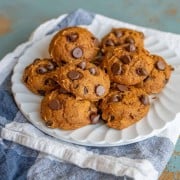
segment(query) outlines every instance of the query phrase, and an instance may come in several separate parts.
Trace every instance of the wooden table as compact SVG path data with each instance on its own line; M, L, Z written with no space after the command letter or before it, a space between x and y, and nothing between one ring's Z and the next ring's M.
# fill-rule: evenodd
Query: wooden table
M139 25L180 34L180 4L178 0L156 0L152 1L136 0L137 1L129 0L120 1L118 0L113 0L109 1L97 0L86 1L82 0L68 0L64 1L54 0L53 1L45 0L32 1L26 0L0 0L0 59L6 54L11 51L19 44L27 40L30 34L37 26L45 21L58 16L64 13L67 13L79 8L83 8L90 11L98 13L123 21ZM180 179L180 138L174 152L167 166L160 179L163 180Z

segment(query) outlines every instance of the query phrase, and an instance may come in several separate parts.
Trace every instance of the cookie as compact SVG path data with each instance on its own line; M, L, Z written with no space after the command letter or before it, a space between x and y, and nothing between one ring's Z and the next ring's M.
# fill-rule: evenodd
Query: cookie
M52 73L57 69L57 65L52 59L48 59L44 58L46 59L35 59L34 62L27 66L24 71L22 79L24 84L26 85L26 87L34 93L42 96L50 92L60 86L58 84L52 77Z
M105 55L101 65L104 70L108 73L111 81L114 82L126 85L134 85L144 80L150 73L153 67L153 61L152 59L146 50L142 48L137 48L136 51L131 52L119 46L120 47L112 48L107 51Z
M105 96L106 96L109 91L110 83L109 77L105 72L95 65L89 62L83 61L74 61L73 63L64 65L56 71L54 76L56 80L63 88L72 93L79 99L86 99L92 101L97 101Z
M75 97L70 94L64 94L56 90L48 94L44 97L41 103L41 116L47 126L53 128L59 128L65 130L71 130L75 129L80 128L89 124L94 124L98 122L100 117L97 113L97 109L94 104L87 100L79 100L75 99Z
M149 94L155 94L161 92L162 90L168 82L169 79L171 75L172 70L173 70L172 66L168 65L165 60L161 57L157 55L153 55L151 56L154 61L154 66L151 72L147 78L145 79L140 83L136 85L136 86L141 88Z
M99 42L98 40L91 32L84 28L80 27L68 27L58 32L53 38L50 43L49 48L49 52L52 58L55 59L58 64L61 62L69 63L74 61L77 60L83 60L90 61L95 57L99 50Z
M108 33L104 38L103 36L102 43L102 49L106 50L107 47L113 47L122 45L127 44L132 45L136 47L143 47L144 45L144 34L141 32L135 30L124 28L115 28L113 29L112 29L110 33Z
M100 106L102 113L102 118L106 123L107 126L111 128L119 129L120 130L126 128L142 119L148 112L149 108L150 108L149 99L146 93L141 89L140 89L133 87L125 87L125 85L123 91L121 88L121 91L113 90L103 99Z

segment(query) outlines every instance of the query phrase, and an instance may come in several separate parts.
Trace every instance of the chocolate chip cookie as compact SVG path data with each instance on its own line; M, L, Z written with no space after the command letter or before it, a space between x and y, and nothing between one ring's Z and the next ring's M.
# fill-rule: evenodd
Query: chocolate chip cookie
M79 128L85 126L89 124L94 124L98 122L99 120L100 115L97 114L97 110L94 104L87 100L79 100L75 99L75 97L70 94L64 94L56 90L48 94L44 97L41 103L41 116L42 118L45 122L46 126L53 128L59 128L65 130L71 130Z
M120 46L118 47L109 49L106 53L102 62L102 68L109 74L110 78L111 81L114 82L126 85L134 85L144 80L150 73L153 67L153 61L152 59L146 50L142 48L137 48L136 51L131 52L127 50Z
M59 84L65 89L70 92L71 92L79 99L86 99L92 101L98 101L98 100L103 98L109 92L110 82L109 77L105 72L95 65L89 62L83 61L74 61L73 63L64 65L56 71L54 77Z
M149 94L153 94L161 92L161 91L165 86L167 84L170 77L171 73L173 69L172 66L168 65L166 61L161 57L157 55L153 55L151 56L154 61L154 66L151 72L146 79L145 79L140 83L136 85L136 86L141 88Z
M35 59L34 62L27 66L24 71L22 81L23 79L23 82L29 90L30 90L34 93L42 96L46 94L59 87L58 83L52 78L52 73L57 69L57 65L52 59L48 59L44 58L45 59Z
M149 99L146 93L141 89L140 89L133 87L127 87L123 85L118 92L118 90L112 90L102 101L100 106L102 113L102 118L106 123L109 127L121 130L135 123L141 119L147 114L150 107L149 100Z
M144 34L141 32L135 30L124 28L115 28L111 30L111 32L106 35L102 40L102 49L105 50L106 50L107 47L113 47L122 45L126 44L130 44L128 45L133 47L131 48L138 47L143 47L144 45Z
M72 62L76 60L83 60L90 61L95 57L99 50L99 42L98 40L91 32L84 28L80 27L68 27L58 32L53 38L49 46L49 52L52 58L55 59L58 64L61 62L65 62L67 63Z

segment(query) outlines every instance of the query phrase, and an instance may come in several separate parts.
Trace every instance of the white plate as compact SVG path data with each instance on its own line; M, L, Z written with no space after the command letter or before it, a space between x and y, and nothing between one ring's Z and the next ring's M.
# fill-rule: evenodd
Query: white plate
M158 133L168 126L167 125L173 121L180 110L180 103L176 97L180 98L180 68L177 67L180 63L178 55L172 50L167 42L162 39L162 35L148 29L139 27L100 16L96 16L96 17L92 24L86 27L100 39L114 27L127 27L143 31L145 35L145 47L151 52L162 56L171 64L175 66L175 70L173 73L169 82L162 92L159 94L157 99L153 101L149 112L147 116L137 123L121 131L109 128L103 124L90 125L73 131L65 131L58 129L50 129L45 126L40 116L40 103L42 98L30 92L24 85L21 80L24 68L36 58L49 57L48 50L48 45L54 34L52 35L42 35L43 27L45 31L52 21L42 26L33 33L37 39L38 32L41 32L39 40L37 40L32 43L21 53L21 56L16 65L14 71L12 78L12 90L16 102L21 111L31 123L44 132L52 136L65 141L83 145L94 146L111 146L128 144L142 140L152 136ZM57 20L53 20L54 23Z

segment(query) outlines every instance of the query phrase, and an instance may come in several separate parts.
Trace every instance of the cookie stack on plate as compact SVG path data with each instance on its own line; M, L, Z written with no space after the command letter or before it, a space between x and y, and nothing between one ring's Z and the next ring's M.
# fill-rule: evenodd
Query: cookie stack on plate
M123 129L135 123L141 119L147 114L150 107L149 95L159 93L166 85L173 69L162 57L155 55L151 55L144 47L144 37L143 33L138 31L124 28L118 28L114 29L102 38L101 42L87 29L80 27L70 27L59 31L52 39L49 46L49 50L50 58L35 59L34 62L25 68L23 76L23 82L33 93L44 96L41 103L41 116L47 126L53 128L59 128L65 130L73 130L91 124L96 124L102 119L108 127L118 129Z

